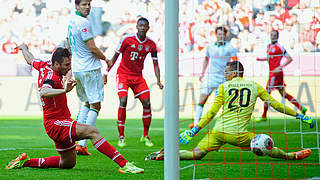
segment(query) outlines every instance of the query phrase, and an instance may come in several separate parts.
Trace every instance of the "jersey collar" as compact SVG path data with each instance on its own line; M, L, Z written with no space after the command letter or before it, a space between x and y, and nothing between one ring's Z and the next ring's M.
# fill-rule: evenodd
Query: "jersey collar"
M135 36L138 41L138 42L142 44L142 43L146 42L147 38L147 36L144 41L141 41L136 33Z
M84 17L80 12L76 11L75 10L75 14L80 16L83 17Z
M243 79L243 77L239 77L241 76L237 77L234 77L232 80L232 81L237 80Z
M226 45L226 41L223 41L221 45L218 44L218 42L215 42L214 44L219 47L222 46Z

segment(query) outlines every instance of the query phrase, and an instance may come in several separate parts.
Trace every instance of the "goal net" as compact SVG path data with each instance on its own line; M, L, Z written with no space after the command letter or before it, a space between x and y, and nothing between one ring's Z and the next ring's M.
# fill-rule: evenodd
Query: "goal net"
M244 150L239 147L225 144L217 151L213 150L200 160L186 161L180 161L181 173L188 173L195 179L294 179L319 178L320 152L319 144L320 142L318 120L320 106L319 102L320 72L320 32L320 1L272 1L252 1L248 0L230 1L213 1L203 0L194 1L191 0L180 2L179 29L180 36L179 63L180 87L179 91L180 97L180 130L189 129L188 125L192 123L197 113L197 107L201 101L201 82L199 78L203 72L203 68L210 66L210 58L207 66L203 65L210 44L214 44L218 40L214 29L219 26L225 26L228 31L226 41L238 50L237 56L239 61L244 65L244 78L255 81L263 87L267 85L269 74L269 61L257 61L257 58L268 58L267 50L272 30L279 32L278 44L292 57L292 61L283 68L285 92L280 93L277 89L271 92L271 96L283 104L301 113L301 106L307 108L306 114L316 121L314 129L290 116L277 112L269 106L266 121L257 122L264 110L264 104L262 100L257 100L248 130L257 134L268 134L273 140L275 146L286 152L295 152L305 149L311 149L312 153L308 158L301 160L278 159L267 156L257 156L248 149ZM215 123L215 118L209 124L196 135L191 145L180 145L180 149L194 149L205 135L212 129ZM216 94L214 90L204 105L202 118L213 104ZM287 62L284 56L281 61L281 66Z

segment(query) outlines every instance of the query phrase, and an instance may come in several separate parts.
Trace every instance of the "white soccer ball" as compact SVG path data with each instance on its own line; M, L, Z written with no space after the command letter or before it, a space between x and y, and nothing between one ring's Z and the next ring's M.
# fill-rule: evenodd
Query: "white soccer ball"
M274 146L274 143L271 137L265 134L258 134L252 139L250 144L251 150L254 153L259 156L261 156L270 155L271 151L271 150Z

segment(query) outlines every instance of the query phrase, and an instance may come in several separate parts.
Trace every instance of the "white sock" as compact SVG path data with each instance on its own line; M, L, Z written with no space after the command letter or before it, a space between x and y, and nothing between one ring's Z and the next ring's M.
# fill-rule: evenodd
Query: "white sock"
M88 107L87 117L86 115L85 122L83 123L95 126L97 117L98 114L96 110L92 109L89 109ZM83 147L87 146L86 145L86 139L84 139L79 141L78 140L78 144Z
M196 109L194 120L194 125L197 125L199 122L203 112L203 105L198 105L197 104Z
M86 139L84 139L79 141L78 140L78 145L83 146L81 147L86 147Z
M86 125L87 124L94 126L96 125L97 115L98 117L98 111L94 109L90 109L88 113L87 121Z
M86 119L89 111L89 107L85 105L84 105L80 110L77 117L77 121L80 123L86 123Z

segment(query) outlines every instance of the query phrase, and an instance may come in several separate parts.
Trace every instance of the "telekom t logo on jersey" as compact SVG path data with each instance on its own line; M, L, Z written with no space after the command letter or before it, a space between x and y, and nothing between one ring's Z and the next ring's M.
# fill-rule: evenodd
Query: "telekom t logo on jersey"
M130 57L132 58L130 60L134 61L138 56L138 52L131 52Z

